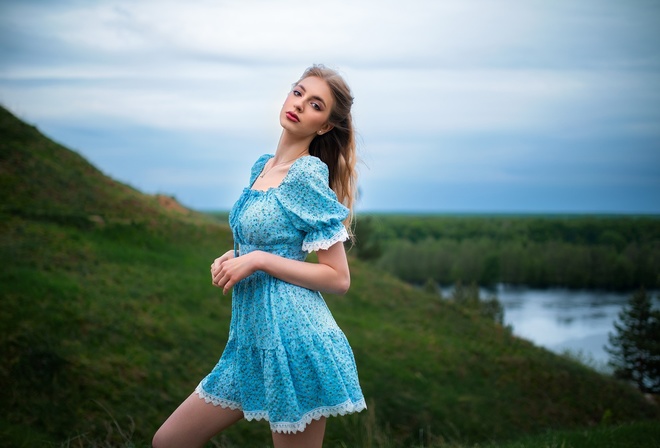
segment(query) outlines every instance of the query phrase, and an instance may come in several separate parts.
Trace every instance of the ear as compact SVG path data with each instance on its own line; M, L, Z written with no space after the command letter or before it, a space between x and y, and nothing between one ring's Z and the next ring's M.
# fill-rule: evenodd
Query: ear
M328 132L334 128L334 125L328 122L318 131L317 132L318 135L322 135Z

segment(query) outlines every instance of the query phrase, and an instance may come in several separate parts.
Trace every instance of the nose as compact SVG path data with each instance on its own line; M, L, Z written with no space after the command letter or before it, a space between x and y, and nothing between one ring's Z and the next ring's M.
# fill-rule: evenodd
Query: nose
M302 111L303 103L304 105L302 98L300 97L295 97L295 99L293 102L293 107L298 111Z

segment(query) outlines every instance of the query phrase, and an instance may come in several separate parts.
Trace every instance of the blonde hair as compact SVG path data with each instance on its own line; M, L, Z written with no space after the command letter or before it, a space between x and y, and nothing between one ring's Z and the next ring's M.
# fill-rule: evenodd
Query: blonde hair
M337 196L339 201L349 209L350 213L344 223L352 237L351 226L353 218L353 210L357 189L357 150L351 110L354 99L349 87L342 77L335 71L320 64L316 64L306 69L299 81L312 76L325 80L333 93L334 103L328 121L334 126L330 131L315 137L310 144L309 153L321 159L329 167L329 182L330 186Z

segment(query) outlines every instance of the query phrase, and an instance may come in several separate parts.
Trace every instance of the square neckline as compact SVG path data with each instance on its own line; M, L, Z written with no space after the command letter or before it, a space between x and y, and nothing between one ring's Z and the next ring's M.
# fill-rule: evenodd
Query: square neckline
M266 189L257 189L253 188L265 166L269 160L273 159L276 155L270 155L270 157L264 161L262 168L256 176L250 185L248 189L252 192L267 193L272 190L278 190L288 179L294 166L302 159L306 157L315 157L309 154L297 158L293 161L287 172L280 182L277 186L272 186Z

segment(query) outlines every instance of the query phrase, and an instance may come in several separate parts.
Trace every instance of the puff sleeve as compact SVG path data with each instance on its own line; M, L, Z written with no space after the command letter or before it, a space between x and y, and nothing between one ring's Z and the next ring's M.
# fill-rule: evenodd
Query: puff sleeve
M329 173L327 165L315 156L306 156L297 160L291 168L289 173L276 193L277 199L295 227L305 233L302 245L302 250L308 252L327 249L336 243L348 239L348 233L342 221L349 215L349 210L337 200L336 194L329 186Z
M260 174L268 160L274 156L270 154L264 154L254 163L251 169L249 184L250 188L256 180L258 175Z

